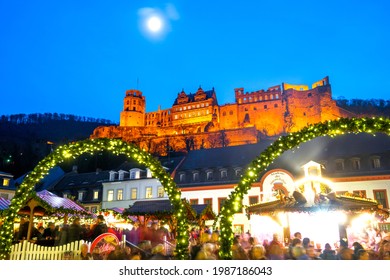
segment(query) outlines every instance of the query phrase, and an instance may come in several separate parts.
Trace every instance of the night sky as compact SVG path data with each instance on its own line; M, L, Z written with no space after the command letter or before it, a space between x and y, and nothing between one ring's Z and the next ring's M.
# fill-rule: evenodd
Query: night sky
M205 90L215 88L219 104L234 103L234 88L244 87L246 91L254 91L285 83L309 85L329 75L334 98L340 97L369 99L374 98L390 99L388 80L390 73L389 60L390 1L344 1L340 0L316 1L245 0L232 2L228 1L156 1L126 0L106 1L90 0L42 1L0 0L0 82L1 114L34 113L61 113L98 118L103 118L118 122L120 113L123 108L123 98L127 89L139 88L146 97L147 111L156 111L159 104L163 110L171 107L178 93L183 89L188 93L195 92L200 85ZM145 28L149 16L159 17L162 21L161 29L154 32Z

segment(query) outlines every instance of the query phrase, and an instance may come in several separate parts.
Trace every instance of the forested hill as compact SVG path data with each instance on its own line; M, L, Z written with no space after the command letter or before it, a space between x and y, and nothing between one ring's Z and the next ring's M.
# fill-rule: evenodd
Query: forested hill
M30 170L53 149L59 145L68 143L72 141L87 139L96 127L104 125L116 125L116 123L108 120L77 116L68 114L46 113L40 114L27 114L5 115L0 116L0 171L12 173L15 176L19 176Z
M367 99L369 100L361 99L352 99L348 100L343 97L339 97L336 101L338 106L344 109L354 113L358 116L363 116L370 117L379 116L390 117L390 100L378 99Z

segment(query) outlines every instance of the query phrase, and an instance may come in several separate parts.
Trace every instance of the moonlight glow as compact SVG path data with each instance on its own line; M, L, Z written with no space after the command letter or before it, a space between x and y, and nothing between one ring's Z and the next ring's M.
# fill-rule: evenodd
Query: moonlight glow
M151 16L147 21L147 25L148 29L152 32L159 32L162 28L162 21L159 17L155 16Z

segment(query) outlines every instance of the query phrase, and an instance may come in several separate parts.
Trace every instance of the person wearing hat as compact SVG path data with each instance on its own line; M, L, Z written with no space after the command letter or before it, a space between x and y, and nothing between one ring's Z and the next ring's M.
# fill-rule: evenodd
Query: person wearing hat
M108 230L108 228L105 222L103 215L98 215L96 219L96 223L92 230L91 239L93 240L101 234L106 233Z

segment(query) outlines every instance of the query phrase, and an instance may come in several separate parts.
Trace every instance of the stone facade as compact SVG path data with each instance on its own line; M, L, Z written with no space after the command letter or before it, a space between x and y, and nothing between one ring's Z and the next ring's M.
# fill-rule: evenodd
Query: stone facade
M194 94L187 94L184 90L179 93L174 101L172 108L145 113L146 103L145 98L140 90L127 90L124 100L124 110L120 113L120 126L106 126L96 128L90 138L98 138L102 137L115 138L121 138L126 141L135 143L150 152L163 155L172 150L178 151L255 143L262 138L276 137L282 134L299 130L307 125L343 117L351 117L351 114L338 107L333 99L329 78L325 78L312 84L311 88L306 85L293 85L285 83L262 90L251 92L245 92L243 88L235 88L235 103L218 105L216 93L214 88L205 92L200 86Z

